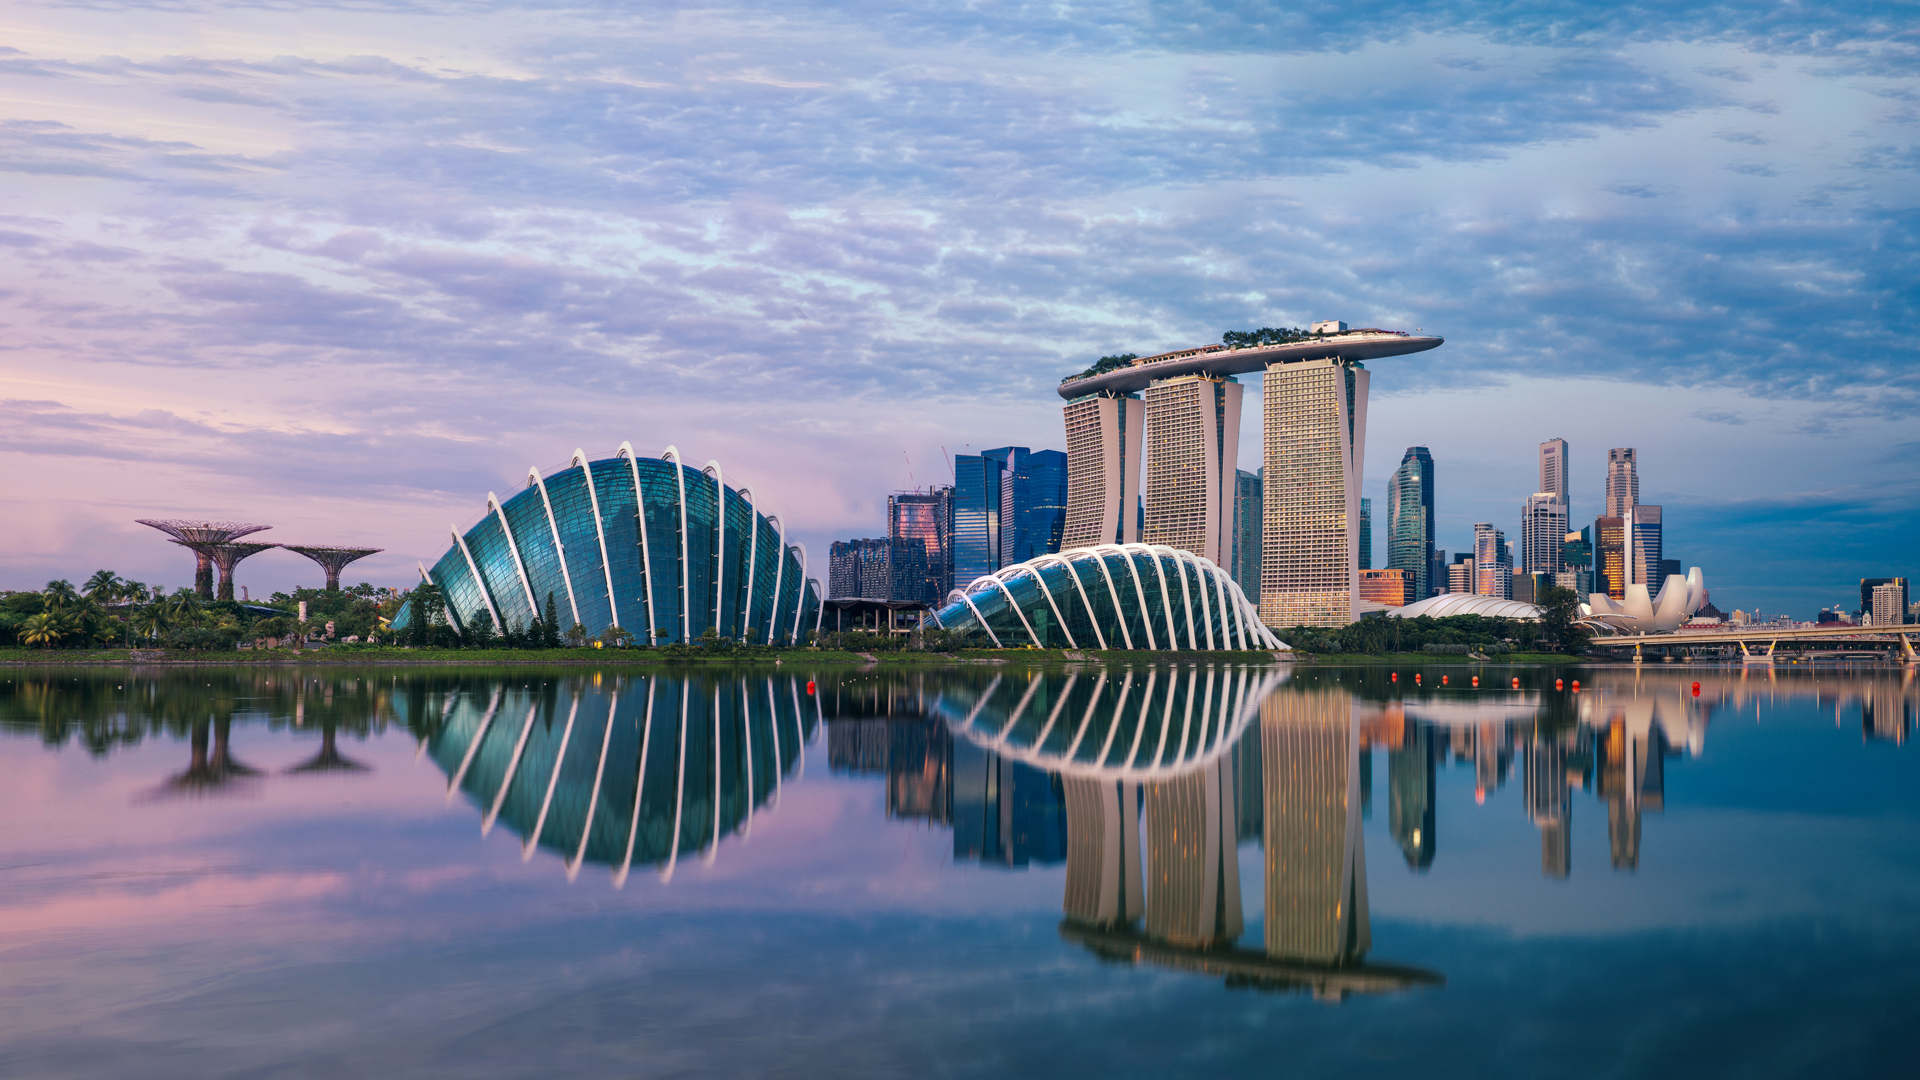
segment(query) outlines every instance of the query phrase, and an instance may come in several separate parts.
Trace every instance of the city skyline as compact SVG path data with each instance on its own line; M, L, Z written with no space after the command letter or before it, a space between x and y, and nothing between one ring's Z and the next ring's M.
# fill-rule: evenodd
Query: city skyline
M426 29L419 10L233 9L191 0L106 22L90 7L23 7L9 26L8 185L0 213L0 303L14 342L0 362L0 452L8 456L0 588L28 588L102 568L182 586L192 569L133 520L182 516L272 521L285 533L386 550L354 566L360 579L405 586L473 516L473 493L513 488L530 460L550 471L576 445L600 459L631 437L734 463L747 487L788 492L783 520L808 548L882 532L887 494L949 479L951 456L998 445L1059 445L1054 382L1103 355L1193 347L1235 330L1335 319L1446 335L1444 360L1375 363L1364 493L1375 498L1405 446L1427 445L1442 466L1435 543L1462 551L1474 521L1512 522L1541 439L1569 440L1574 521L1593 518L1596 451L1631 444L1647 464L1640 501L1668 507L1666 546L1711 572L1717 604L1809 614L1850 597L1860 577L1898 575L1920 517L1920 483L1905 466L1920 389L1903 268L1912 258L1911 72L1890 58L1877 15L1813 8L1766 20L1733 7L1690 14L1520 9L1382 19L1353 11L1257 26L1226 10L1179 20L1153 6L900 12L736 8L685 22L590 7L561 13L498 6ZM297 561L267 557L240 566L255 595L306 583ZM1337 81L1357 64L1392 77L1364 90ZM1260 457L1244 424L1239 459Z

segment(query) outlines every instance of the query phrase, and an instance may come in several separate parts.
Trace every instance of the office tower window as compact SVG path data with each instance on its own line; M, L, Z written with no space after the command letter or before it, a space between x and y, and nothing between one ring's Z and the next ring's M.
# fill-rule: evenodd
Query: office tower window
M1356 609L1360 481L1363 471L1368 373L1361 365L1335 358L1268 366L1264 378L1264 512L1261 617L1269 626L1341 626L1354 620Z
M1412 578L1415 599L1427 597L1444 584L1444 576L1432 571L1434 545L1434 497L1435 465L1427 447L1407 447L1400 465L1389 481L1387 513L1388 517L1388 547L1387 568L1406 570Z

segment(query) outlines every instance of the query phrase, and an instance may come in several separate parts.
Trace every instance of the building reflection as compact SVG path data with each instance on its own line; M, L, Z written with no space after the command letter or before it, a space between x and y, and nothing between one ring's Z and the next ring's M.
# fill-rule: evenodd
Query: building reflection
M562 856L570 878L589 862L606 866L619 886L635 866L649 866L670 879L681 857L715 858L723 838L749 835L755 812L778 799L786 775L804 766L805 743L818 726L818 701L801 691L806 680L792 676L751 678L603 677L469 688L454 687L411 704L426 735L426 751L448 776L447 799L464 796L481 812L481 833L503 825L521 838L523 859L542 847Z

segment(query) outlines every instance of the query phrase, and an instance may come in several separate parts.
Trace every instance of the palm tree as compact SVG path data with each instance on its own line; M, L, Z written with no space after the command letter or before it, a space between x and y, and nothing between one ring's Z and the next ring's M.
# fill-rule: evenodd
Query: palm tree
M97 602L110 605L116 603L119 599L122 580L112 571L103 569L97 571L85 582L80 591Z
M64 632L63 620L51 613L42 613L27 617L19 626L20 641L29 645L38 644L48 648L58 641Z
M140 630L145 638L157 639L167 625L167 616L164 604L159 601L145 605L133 612L129 621L132 628Z
M62 579L49 582L43 594L46 606L50 610L67 607L77 603L80 595L69 581Z

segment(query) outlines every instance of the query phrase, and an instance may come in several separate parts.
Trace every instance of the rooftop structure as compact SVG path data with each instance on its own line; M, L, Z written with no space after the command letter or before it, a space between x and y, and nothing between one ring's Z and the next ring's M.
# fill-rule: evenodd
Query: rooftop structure
M352 562L383 550L378 548L354 548L321 546L279 545L286 549L303 555L319 564L325 572L325 589L330 592L339 590L339 578L341 570Z
M191 519L136 519L138 523L150 526L167 534L177 543L194 551L197 557L195 589L202 600L211 600L214 596L214 566L211 551L213 546L231 542L243 536L272 528L265 525Z
M1058 386L1060 397L1070 400L1094 394L1127 394L1143 391L1151 382L1183 375L1205 374L1218 377L1259 372L1274 364L1337 358L1351 363L1436 349L1445 339L1369 328L1309 337L1302 341L1234 348L1223 345L1211 345L1143 357L1110 371L1069 377Z

